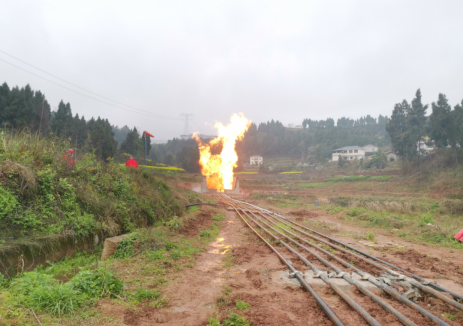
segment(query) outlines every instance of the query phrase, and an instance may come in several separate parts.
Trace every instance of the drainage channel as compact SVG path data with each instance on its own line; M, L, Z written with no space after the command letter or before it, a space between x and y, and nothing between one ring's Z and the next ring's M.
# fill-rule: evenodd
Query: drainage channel
M456 311L463 311L463 305L442 293L455 294L443 288L441 292L430 286L430 282L419 283L416 279L422 279L406 271L400 269L405 275L391 269L392 264L379 260L373 260L374 256L365 257L361 251L351 249L343 243L307 228L271 211L223 195L215 197L223 204L232 206L240 217L279 257L289 268L292 276L303 280L311 290L307 290L313 295L317 293L305 280L303 275L293 267L289 260L266 240L265 237L279 243L291 253L297 256L311 271L311 276L320 279L329 287L370 325L382 325L358 303L337 285L335 280L341 279L353 286L392 316L403 325L422 325L426 324L449 325L448 323L421 306L417 302L420 290L441 300ZM344 260L350 255L363 261L362 266L369 265L369 270L379 271L381 277L376 277ZM384 294L380 296L372 292L366 283L371 283L373 287ZM338 326L328 314L335 314L331 311L324 311L333 323ZM321 306L325 304L322 298L318 297L317 303ZM406 283L408 290L402 293L400 293ZM339 246L326 240L334 240ZM338 316L338 320L343 320L342 316ZM303 253L308 256L304 258ZM307 289L301 281L302 286Z

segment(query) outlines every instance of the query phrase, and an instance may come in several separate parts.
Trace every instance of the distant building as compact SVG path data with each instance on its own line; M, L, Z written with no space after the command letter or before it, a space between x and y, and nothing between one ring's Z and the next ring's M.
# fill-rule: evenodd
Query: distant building
M250 157L250 165L262 165L263 163L263 157L258 155L255 155Z
M417 150L422 153L429 153L434 150L434 146L431 142L431 144L429 144L429 139L422 139L417 142Z
M392 151L388 151L387 153L386 151L386 156L388 161L397 161L398 157L397 154Z
M364 159L365 157L365 149L359 146L347 146L334 150L333 149L332 157L332 161L339 161L340 159L345 160L357 160Z
M369 144L362 147L364 149L365 153L366 156L370 156L374 154L374 153L378 151L378 146L371 144Z

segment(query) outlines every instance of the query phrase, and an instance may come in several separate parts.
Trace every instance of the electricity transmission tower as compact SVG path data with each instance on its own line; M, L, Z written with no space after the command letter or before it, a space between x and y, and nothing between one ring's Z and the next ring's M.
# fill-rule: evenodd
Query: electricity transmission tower
M187 114L183 113L179 115L184 119L184 123L185 122L183 134L181 135L181 139L186 139L190 138L189 121L191 121L194 116L194 114Z

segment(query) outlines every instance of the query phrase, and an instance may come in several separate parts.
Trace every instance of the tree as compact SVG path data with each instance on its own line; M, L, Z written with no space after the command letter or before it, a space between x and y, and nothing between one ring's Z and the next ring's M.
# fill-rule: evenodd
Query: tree
M421 99L422 96L419 88L416 92L415 97L412 101L409 109L407 113L407 124L408 132L407 130L409 141L416 147L418 143L425 135L426 129L426 119L427 121L426 112L429 105L423 105ZM411 151L409 155L413 155L419 152L415 151Z
M48 132L50 125L50 118L51 110L50 106L48 102L45 98L45 95L40 92L41 91L36 91L33 98L33 103L35 110L35 114L32 120L32 126L34 130L39 131L43 134L45 134Z
M451 107L448 103L446 96L444 94L440 93L438 97L438 101L432 103L432 113L429 118L429 134L430 138L434 141L436 147L441 148L446 147L450 145L452 148L456 148L457 141L460 135L457 135L457 131L458 131L456 123L452 119Z
M87 138L87 124L84 117L80 118L78 114L76 114L72 121L71 126L71 145L75 145L77 147L82 147Z
M92 123L92 127L90 133L90 144L96 156L104 160L110 157L113 157L116 152L117 146L117 142L114 137L111 126L108 120L104 120L99 118Z
M33 118L35 114L35 108L33 104L33 97L34 93L29 85L26 85L26 87L21 89L15 87L10 91L8 96L6 105L3 110L4 119L13 127L17 128L21 128L29 125Z
M407 132L408 130L407 118L407 114L410 109L409 103L404 99L403 102L395 105L393 112L389 121L386 126L386 129L391 139L392 146L397 153L400 157L404 158L408 156L413 152L413 147L416 152L416 145L414 146L413 142L411 142Z
M128 133L125 140L122 143L120 147L120 152L129 154L133 156L139 156L143 155L144 157L144 143L142 143L142 139L141 139L136 127L134 127L133 130Z
M73 119L70 103L66 104L61 100L58 106L58 109L55 114L52 120L51 125L51 129L54 134L59 137L64 138L70 137L72 134L72 129L71 131Z
M429 105L423 105L421 99L421 92L419 88L416 92L415 97L410 104L405 100L401 103L396 104L392 115L386 124L386 128L391 138L392 145L395 150L402 159L411 159L418 153L417 148L418 143L425 134L426 128L426 111Z

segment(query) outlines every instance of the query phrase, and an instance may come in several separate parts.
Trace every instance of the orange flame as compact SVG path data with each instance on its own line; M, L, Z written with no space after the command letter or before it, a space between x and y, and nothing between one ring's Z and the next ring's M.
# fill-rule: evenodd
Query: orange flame
M224 192L224 189L232 189L233 185L233 168L237 166L238 156L235 150L236 141L241 139L251 124L251 121L246 118L241 114L233 114L230 119L230 123L226 126L219 122L214 125L218 130L218 137L213 139L208 143L204 143L196 134L192 135L198 144L200 155L199 163L201 167L201 173L208 177L208 188L217 189L218 192ZM211 147L220 144L224 145L221 154L213 155L211 152Z

